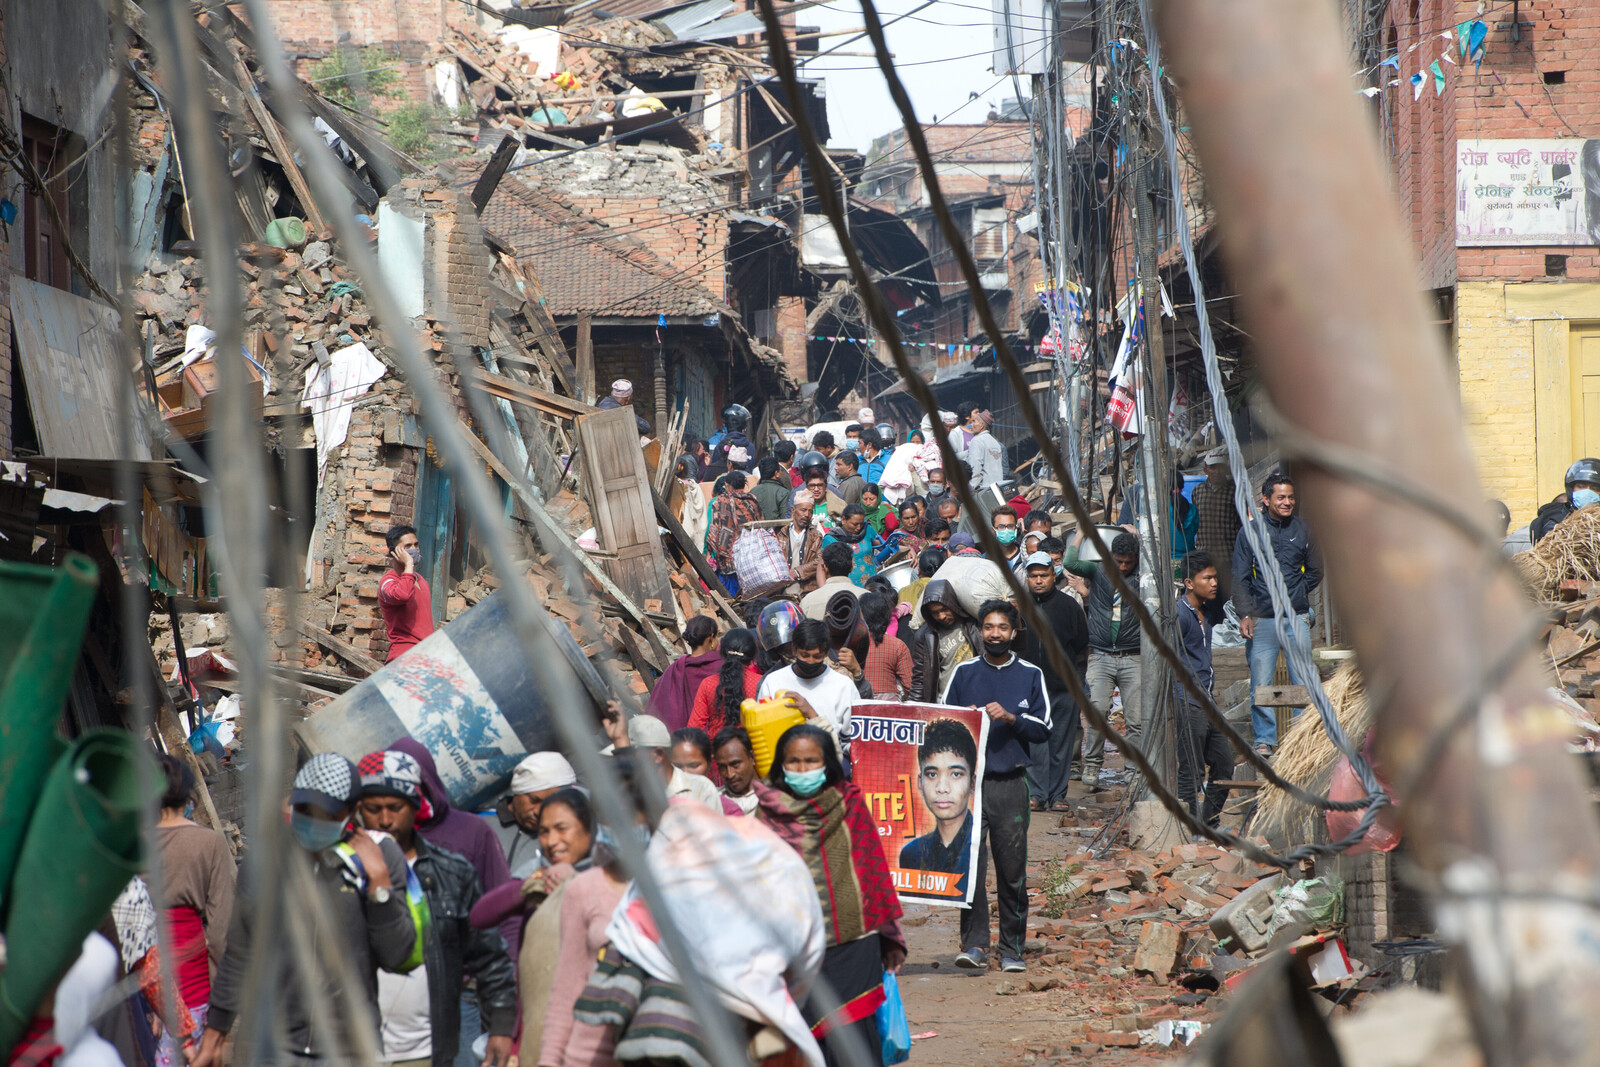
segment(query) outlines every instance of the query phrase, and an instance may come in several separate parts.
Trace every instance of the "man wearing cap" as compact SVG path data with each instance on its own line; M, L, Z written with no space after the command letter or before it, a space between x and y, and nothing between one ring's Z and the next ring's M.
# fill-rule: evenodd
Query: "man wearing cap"
M1048 809L1066 810L1066 792L1071 781L1070 770L1079 743L1080 712L1064 680L1052 667L1042 634L1030 626L1025 632L1024 659L1038 666L1043 674L1052 714L1050 739L1030 746L1027 782L1031 805L1036 812ZM1070 664L1082 680L1088 668L1088 626L1085 612L1074 597L1058 589L1054 560L1041 550L1028 556L1024 565L1025 579L1030 595L1062 647Z
M512 878L520 881L541 864L542 857L538 840L540 810L544 799L555 792L576 783L576 775L569 762L559 752L546 751L530 754L513 771L509 792L497 805L499 836Z
M610 394L600 400L596 406L597 410L611 410L626 407L631 410L634 390L632 382L626 379L618 379L612 382ZM636 426L640 434L648 436L651 431L649 422L636 415Z
M667 798L687 797L705 804L714 811L737 815L742 813L734 804L730 812L724 805L723 799L709 778L685 772L673 765L670 760L671 735L666 726L659 718L646 714L629 717L627 724L627 746L638 750L654 764L661 775Z
M1234 485L1228 465L1226 447L1219 447L1207 453L1204 459L1205 481L1192 490L1191 499L1197 518L1196 548L1206 554L1216 567L1219 590L1232 591L1230 573L1231 559L1241 526L1241 522L1235 502ZM1228 597L1224 594L1205 602L1202 607L1208 621L1213 625L1222 620L1222 609Z
M390 838L380 842L350 823L357 794L356 769L343 757L325 753L313 757L297 772L289 798L289 830L295 847L310 853L312 876L326 907L307 912L314 936L348 960L374 1017L378 1012L377 970L402 971L417 943L417 929L406 900L407 866L402 849ZM246 876L254 867L247 865L241 876L225 952L212 985L205 1030L190 1062L198 1067L212 1067L219 1062L225 1039L242 1009L256 920L256 895ZM294 1057L321 1059L350 1044L347 1035L315 1033L303 994L321 997L333 1019L347 1019L349 1012L339 1002L351 993L340 981L340 971L319 972L320 989L304 991L288 951L279 952L277 973L266 976L280 995L283 1022ZM325 915L330 923L322 927L318 915Z
M364 827L390 835L403 851L410 869L405 889L408 906L421 922L420 966L403 973L378 974L383 1062L409 1067L449 1067L455 1060L461 1036L462 972L476 980L478 1005L491 1034L482 1064L504 1067L511 1055L517 1008L515 971L503 940L496 931L473 928L467 917L484 890L471 864L463 857L428 844L416 829L417 820L431 814L422 786L422 775L417 760L405 752L390 750L370 753L359 762L359 812Z
M970 482L974 490L1005 482L1009 479L1004 446L989 432L994 420L992 414L986 410L975 410L968 425L971 435L964 458L972 470Z
M872 409L868 407L859 408L857 422L861 428L863 440L869 435L869 431L874 427L876 422L875 415Z

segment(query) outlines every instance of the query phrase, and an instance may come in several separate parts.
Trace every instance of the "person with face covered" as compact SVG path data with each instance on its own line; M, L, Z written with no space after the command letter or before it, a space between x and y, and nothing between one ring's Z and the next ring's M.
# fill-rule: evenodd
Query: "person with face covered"
M314 883L330 920L326 928L317 921L318 911L310 912L315 936L336 947L361 985L353 990L342 985L336 972L319 973L320 988L307 989L300 983L289 953L279 953L277 973L266 976L281 992L282 1023L291 1049L298 1056L311 1059L330 1058L350 1044L349 1035L317 1032L304 997L322 997L332 1019L349 1017L342 1003L349 996L364 996L373 1019L378 1015L378 970L404 972L416 947L418 931L406 899L407 867L405 855L392 838L379 842L351 823L358 791L356 768L344 757L326 753L313 756L296 774L288 800L291 846L309 855ZM256 923L256 894L248 876L240 879L224 955L213 982L204 1033L190 1063L199 1067L218 1065L226 1038L242 1009Z
M1029 747L1049 741L1052 725L1052 709L1041 668L1018 657L1011 649L1019 628L1018 609L1007 601L989 600L979 607L983 656L959 663L952 672L939 702L982 710L989 719L980 819L980 853L970 908L961 913L961 951L956 958L957 967L985 970L990 939L985 873L990 853L994 859L999 903L999 948L1002 972L1024 972L1023 953L1027 908L1025 883L1030 809L1026 773L1030 763Z
M954 888L964 896L970 871L974 818L972 809L977 761L977 745L968 727L954 718L941 718L929 721L918 749L918 791L934 822L933 829L909 842L900 850L898 866L904 869L958 874Z

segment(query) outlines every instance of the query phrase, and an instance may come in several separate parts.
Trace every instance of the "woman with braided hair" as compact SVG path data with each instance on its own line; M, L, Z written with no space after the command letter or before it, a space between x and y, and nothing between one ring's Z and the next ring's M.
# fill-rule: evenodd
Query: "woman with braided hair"
M704 679L696 695L688 726L714 734L726 727L742 725L740 706L744 700L755 698L762 675L757 664L757 643L754 631L738 627L723 635L720 646L723 663L718 674Z

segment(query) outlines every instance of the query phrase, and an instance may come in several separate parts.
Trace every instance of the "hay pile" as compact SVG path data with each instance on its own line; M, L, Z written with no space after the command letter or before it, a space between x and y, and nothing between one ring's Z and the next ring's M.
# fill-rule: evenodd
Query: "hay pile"
M1279 775L1315 795L1326 795L1340 753L1324 731L1320 718L1313 709L1300 713L1281 741L1272 765ZM1314 840L1322 825L1320 809L1297 800L1281 790L1270 786L1261 790L1257 808L1248 828L1249 835L1264 835L1274 848L1286 848ZM1354 664L1345 664L1323 685L1330 704L1347 737L1358 747L1373 725L1373 714L1363 689L1362 680Z
M1587 581L1600 580L1600 504L1593 504L1575 512L1558 525L1529 551L1519 553L1511 559L1532 594L1548 602L1558 600L1561 581L1572 579Z

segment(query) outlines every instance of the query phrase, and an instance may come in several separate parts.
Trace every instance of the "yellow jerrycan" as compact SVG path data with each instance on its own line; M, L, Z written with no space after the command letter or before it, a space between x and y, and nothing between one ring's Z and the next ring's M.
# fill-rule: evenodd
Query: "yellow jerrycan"
M758 772L762 779L766 777L774 760L776 744L786 730L804 722L804 717L788 692L781 692L773 698L759 701L746 698L741 705L742 724L751 738Z

